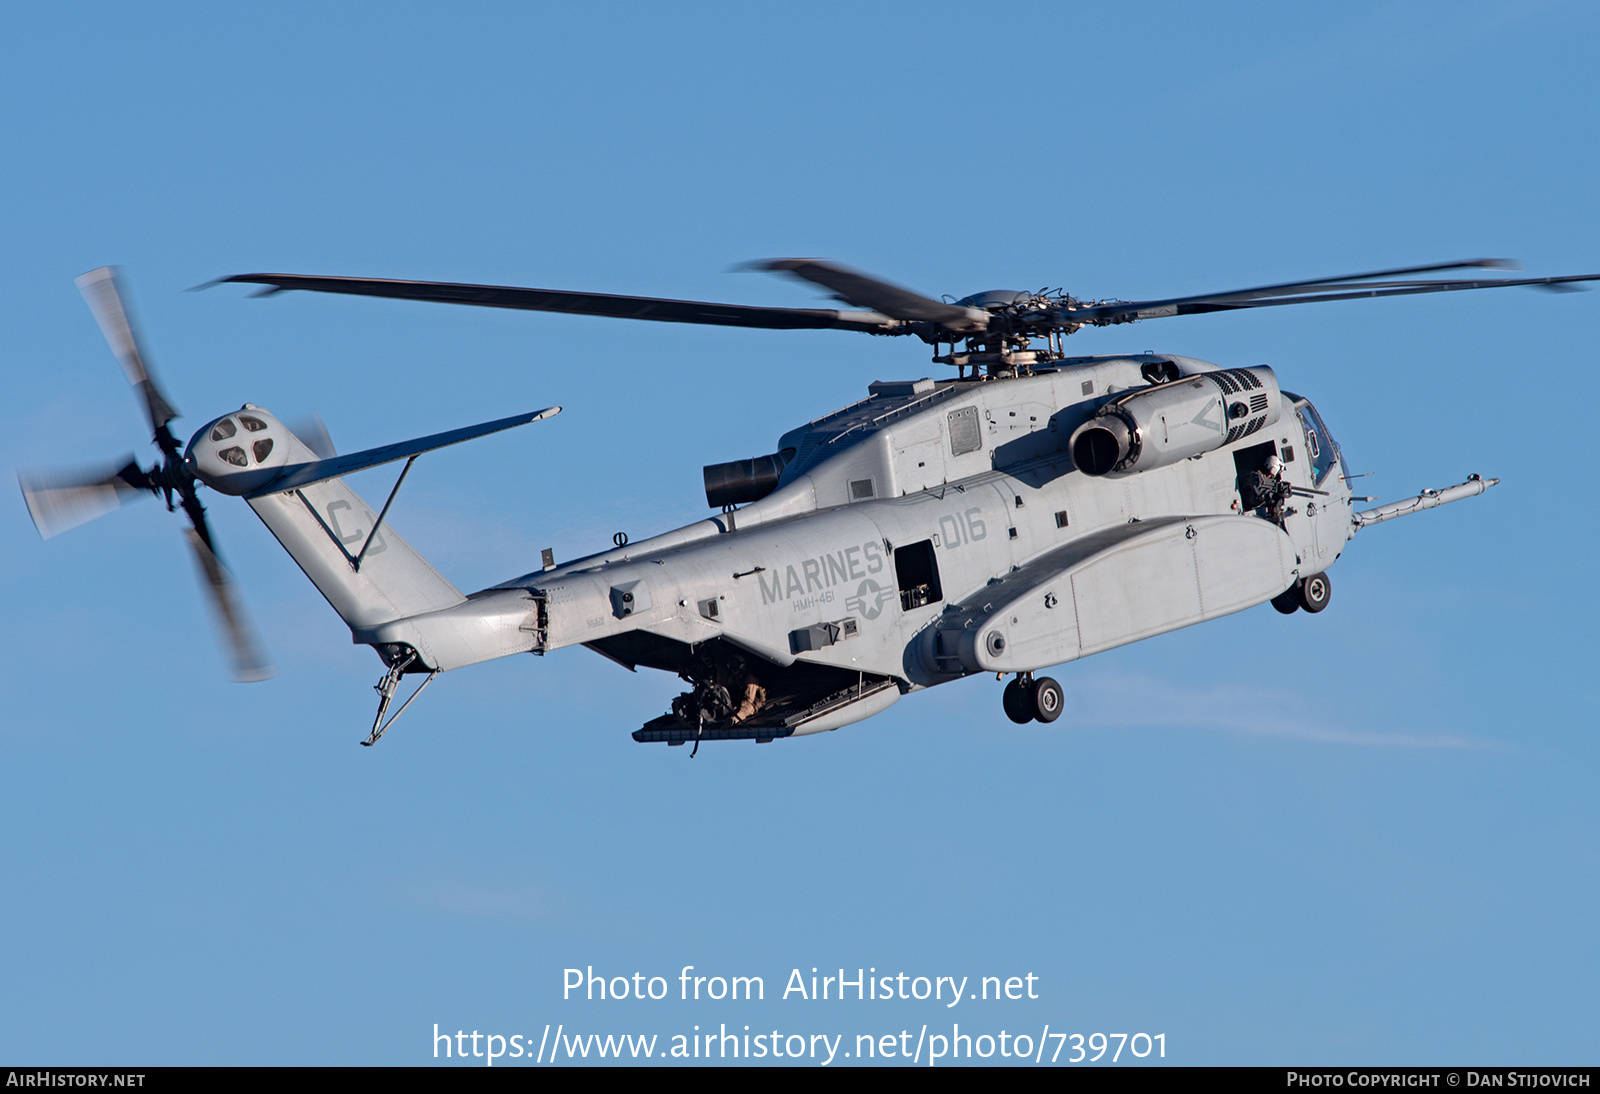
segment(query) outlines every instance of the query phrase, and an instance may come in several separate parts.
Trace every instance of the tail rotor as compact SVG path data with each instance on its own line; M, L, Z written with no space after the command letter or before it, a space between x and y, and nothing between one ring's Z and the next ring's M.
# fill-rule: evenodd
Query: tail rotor
M156 381L118 287L116 269L107 266L82 275L76 282L102 331L141 400L154 443L161 452L160 462L145 470L130 453L120 465L20 472L19 482L27 507L41 536L48 539L113 511L146 492L164 499L169 512L181 509L190 521L185 534L202 580L202 587L228 657L233 677L241 682L267 679L274 673L263 654L234 582L220 559L197 490L199 482L184 464L182 446L168 424L179 416Z

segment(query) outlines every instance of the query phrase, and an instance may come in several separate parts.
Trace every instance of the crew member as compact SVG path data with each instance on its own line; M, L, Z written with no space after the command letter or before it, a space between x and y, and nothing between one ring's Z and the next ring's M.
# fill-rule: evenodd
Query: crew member
M1252 473L1248 485L1256 508L1265 508L1268 518L1282 526L1287 516L1295 512L1289 505L1293 490L1292 485L1283 479L1283 462L1275 453L1268 456L1262 468Z

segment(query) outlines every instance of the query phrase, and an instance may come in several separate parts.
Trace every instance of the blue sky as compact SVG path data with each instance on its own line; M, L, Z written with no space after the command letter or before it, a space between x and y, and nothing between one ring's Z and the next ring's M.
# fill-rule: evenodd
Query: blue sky
M1391 500L1477 472L1505 480L1485 497L1361 533L1332 572L1333 605L1316 618L1258 609L1062 667L1067 713L1050 728L1007 723L995 680L968 679L821 739L683 750L635 745L627 734L665 709L678 682L573 650L443 676L377 749L361 749L378 669L244 505L209 497L215 531L280 672L266 685L228 684L175 519L148 502L44 543L15 495L0 526L5 694L0 717L0 1060L47 1063L417 1063L431 1060L431 1027L538 1036L540 1029L671 1034L723 1024L848 1035L939 1028L1165 1033L1169 1060L1187 1063L1593 1063L1600 886L1590 429L1600 297L1515 290L1184 318L1075 335L1079 353L1156 350L1275 369L1286 387L1313 398L1371 492ZM286 416L317 409L344 451L560 403L559 419L423 458L389 519L462 588L533 570L542 546L565 558L702 517L700 465L767 452L784 430L863 396L868 381L940 374L916 345L836 333L717 330L327 297L182 291L213 277L258 270L460 280L806 306L812 292L735 265L780 254L835 257L931 294L1062 285L1079 296L1139 298L1482 255L1519 257L1534 275L1600 272L1595 9L1555 2L1290 5L847 4L535 6L274 5L12 6L0 19L0 355L6 380L0 464L14 469L149 454L136 403L71 281L90 267L121 264L159 375L190 429L248 399ZM962 1007L775 999L792 968L1038 977L1040 999ZM764 976L769 999L749 1005L562 1001L563 968ZM381 470L355 481L370 499L393 481Z

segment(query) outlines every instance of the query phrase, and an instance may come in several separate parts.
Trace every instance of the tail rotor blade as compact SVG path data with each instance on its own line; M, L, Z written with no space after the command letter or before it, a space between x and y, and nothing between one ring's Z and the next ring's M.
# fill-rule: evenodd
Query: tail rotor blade
M275 672L266 659L245 611L235 583L216 555L197 531L191 528L185 530L185 536L198 567L217 628L224 636L233 677L240 682L254 682L271 678Z
M337 451L324 421L318 412L313 411L287 424L292 432L316 454L319 459L332 459L337 455Z
M42 538L48 539L120 508L125 502L142 494L146 475L130 455L122 468L68 471L25 471L19 473L18 479L28 509Z
M115 267L102 267L81 275L76 282L104 335L125 371L131 384L138 388L145 401L147 414L153 431L160 431L161 427L179 415L166 399L155 382L141 349L131 320L117 287Z
M118 508L130 497L145 492L164 495L170 512L176 500L191 522L184 534L202 580L206 600L225 647L234 680L261 681L274 675L246 614L236 585L216 554L194 475L182 462L181 445L167 424L179 415L158 387L117 284L117 270L104 266L84 274L75 281L118 361L143 400L154 443L162 450L164 461L145 472L130 454L124 466L70 471L24 471L18 475L22 493L39 532L46 539Z

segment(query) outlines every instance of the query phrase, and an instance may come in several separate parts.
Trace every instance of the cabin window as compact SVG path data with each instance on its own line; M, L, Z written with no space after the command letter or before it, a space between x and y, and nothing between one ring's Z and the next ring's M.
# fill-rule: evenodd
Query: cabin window
M942 594L933 542L929 539L894 549L894 559L902 610L907 611L942 600Z

